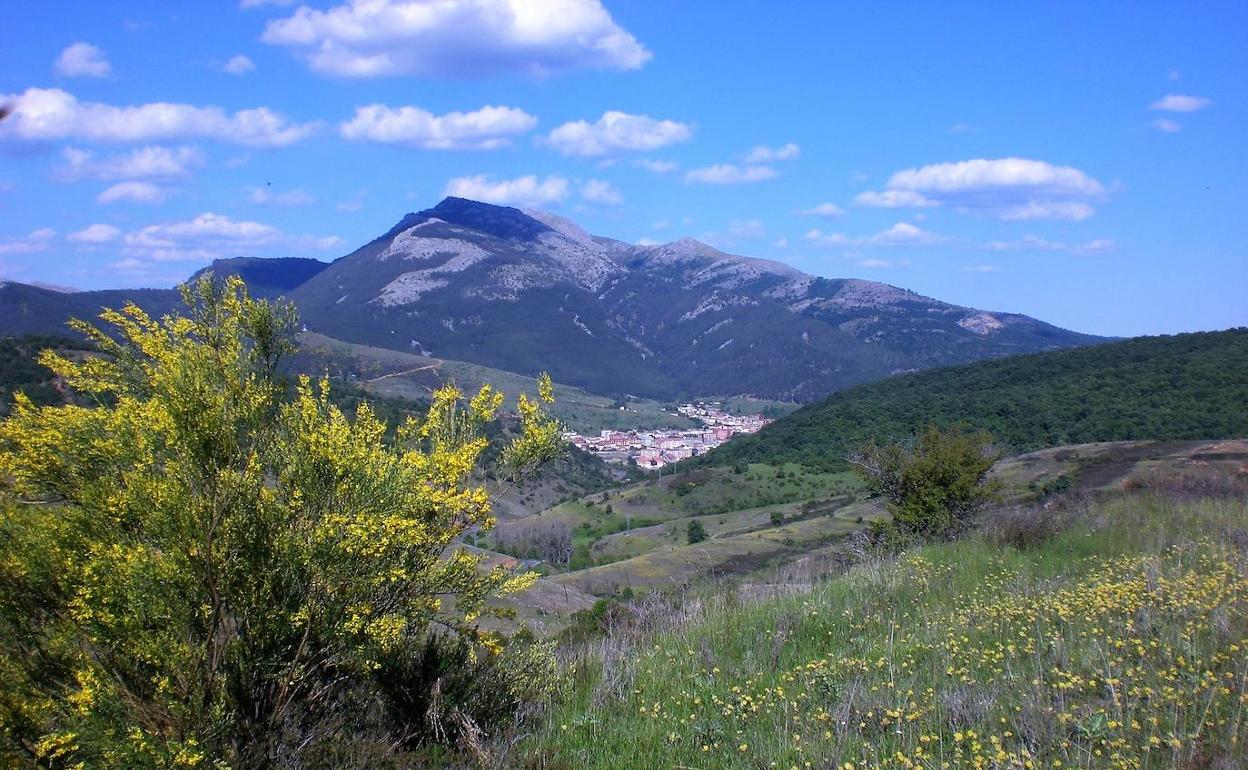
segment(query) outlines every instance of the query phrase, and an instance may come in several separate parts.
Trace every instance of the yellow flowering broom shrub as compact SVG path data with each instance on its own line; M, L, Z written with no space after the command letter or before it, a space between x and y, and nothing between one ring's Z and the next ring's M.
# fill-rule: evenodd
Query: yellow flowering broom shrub
M471 476L486 442L479 431L502 407L503 395L487 386L467 400L454 386L435 391L427 415L400 425L393 440L365 403L352 419L332 404L328 383L301 378L291 390L278 374L279 359L291 350L293 307L249 298L241 281L203 279L183 289L188 313L155 320L133 305L101 314L113 332L74 322L104 353L75 362L48 352L40 360L94 406L37 407L19 395L11 417L0 424L0 475L8 489L0 510L0 738L11 761L59 767L185 767L371 764L411 738L411 730L345 757L350 735L388 724L386 692L403 691L403 682L376 683L381 670L405 670L396 661L420 658L435 630L472 647L466 661L495 655L502 642L474 625L488 598L526 588L534 576L482 565L454 543L467 528L492 526L489 495ZM501 454L508 470L530 470L560 449L559 428L542 407L551 400L550 379L543 377L537 399L519 398L520 434ZM527 650L526 669L532 679L534 650Z

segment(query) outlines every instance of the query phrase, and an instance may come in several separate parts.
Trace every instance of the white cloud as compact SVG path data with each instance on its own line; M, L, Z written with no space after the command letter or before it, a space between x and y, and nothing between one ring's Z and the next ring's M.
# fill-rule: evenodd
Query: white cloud
M1105 197L1105 188L1098 181L1079 169L1068 166L1057 166L1043 161L1011 157L998 159L980 159L936 164L899 171L890 177L883 191L869 191L858 195L855 201L861 205L880 207L924 207L947 205L966 211L978 211L1003 219L1085 219L1096 213L1091 202Z
M0 255L23 254L46 251L49 247L51 241L55 238L56 232L49 228L38 228L25 236L14 238L0 239Z
M743 158L744 163L752 165L764 164L774 162L791 160L799 157L801 152L799 145L795 143L787 143L781 147L773 148L763 145L754 146Z
M598 156L627 151L648 151L690 140L693 130L692 126L668 119L658 120L646 115L631 114L618 111L607 111L593 124L583 120L569 122L555 128L541 142L566 155Z
M708 184L730 184L753 183L775 178L779 173L771 166L738 166L734 164L716 164L706 167L693 169L686 173L684 178L686 182Z
M240 8L245 9L252 9L270 6L277 7L287 7L295 4L299 0L240 0Z
M81 230L66 235L68 241L79 243L94 244L104 244L115 240L121 235L121 230L113 225L103 224L93 224Z
M342 201L336 204L336 210L343 213L353 213L359 211L363 205L361 201L357 200L351 200L347 201Z
M1000 268L994 265L988 264L981 265L971 266L960 268L960 272L975 273L988 274L1001 272Z
M1021 204L1004 207L997 212L999 219L1008 220L1063 219L1081 221L1094 215L1095 210L1090 204L1080 201L1031 200Z
M636 245L641 246L652 246L659 245L661 242L651 238L645 237L639 239L636 243Z
M354 117L340 125L340 134L347 139L405 146L413 148L447 150L468 149L485 150L498 148L510 144L510 137L531 130L537 123L536 118L520 109L501 106L487 106L472 112L453 112L438 116L414 106L392 108L378 103L357 108Z
M898 222L889 228L860 241L863 245L888 246L929 245L942 242L946 239L942 236L927 231L907 222Z
M322 11L301 5L290 17L269 21L261 39L268 43L288 47L304 58L314 71L331 76L356 78L400 75L470 77L513 71L538 77L583 68L625 70L639 69L652 54L614 20L598 0L350 0Z
M1150 104L1149 109L1153 110L1185 113L1196 112L1212 104L1212 100L1205 97L1177 94L1167 94L1161 99Z
M185 146L174 148L155 145L138 148L126 153L98 159L92 151L67 146L61 153L64 163L57 171L58 176L67 180L93 178L109 180L126 179L168 179L186 177L195 168L203 166L205 161L204 153L196 147Z
M761 238L766 236L766 229L763 223L757 219L751 219L747 220L735 220L729 223L728 228L728 232L731 237L738 238Z
M282 192L275 192L267 187L251 187L248 193L248 200L252 203L261 205L272 204L284 207L291 207L309 205L317 201L314 197L302 189L294 189Z
M608 182L600 180L589 180L581 185L580 192L582 198L589 202L612 206L622 203L622 197L618 190Z
M994 240L983 244L983 248L992 251L1011 251L1034 252L1044 251L1055 252L1067 252L1077 254L1091 254L1102 253L1112 250L1115 246L1114 240L1106 238L1099 238L1084 243L1070 244L1059 241L1053 241L1033 234L1029 234L1014 240Z
M802 216L818 216L829 219L833 219L843 216L845 213L844 209L834 203L825 202L799 212Z
M977 132L979 129L975 125L964 122L958 122L949 127L949 132L953 134L967 134Z
M76 42L64 49L54 63L54 70L56 74L65 77L87 77L104 78L112 74L111 66L102 50L95 46L85 42Z
M817 228L812 228L805 233L804 238L809 241L818 245L825 246L836 246L847 245L850 239L842 233L826 233Z
M646 159L640 159L633 162L639 167L655 173L664 174L673 172L680 166L676 161Z
M1166 118L1154 120L1151 124L1156 129L1165 133L1176 133L1181 131L1182 125L1174 120Z
M893 267L894 263L888 260L876 258L868 258L858 261L856 264L861 267L875 269L885 269Z
M1020 189L1048 194L1099 195L1104 191L1099 182L1074 167L1055 166L1046 162L1012 157L1000 159L977 159L952 163L935 164L901 171L891 177L887 186L892 189L910 190L926 194L995 191L1001 189Z
M782 236L773 243L776 248L787 248L789 244L788 238Z
M882 191L865 191L855 196L855 203L862 206L877 208L921 208L939 206L938 202L926 198L921 194L907 190L886 190Z
M532 174L510 179L497 180L487 175L480 175L452 178L446 185L444 195L464 198L497 204L536 207L557 203L565 199L569 193L569 182L565 177L549 176L540 180Z
M92 102L81 102L65 90L30 88L23 93L0 96L0 103L13 103L13 112L0 126L0 141L45 142L63 140L111 142L140 142L199 137L254 147L283 147L304 139L318 127L315 123L293 124L280 114L266 107L238 111L230 114L218 107L159 102L125 107Z
M125 235L122 253L129 258L154 262L187 261L209 261L225 257L254 254L259 251L280 248L284 251L322 250L341 246L341 239L335 236L321 237L290 235L273 226L253 221L239 221L207 211L190 220L150 225Z
M255 64L250 58L241 54L232 57L221 66L221 71L231 75L240 76L251 72L255 70Z
M99 194L96 199L97 203L104 204L126 201L143 204L149 204L156 205L164 202L166 198L166 191L157 185L146 182L132 182L122 182L111 186Z

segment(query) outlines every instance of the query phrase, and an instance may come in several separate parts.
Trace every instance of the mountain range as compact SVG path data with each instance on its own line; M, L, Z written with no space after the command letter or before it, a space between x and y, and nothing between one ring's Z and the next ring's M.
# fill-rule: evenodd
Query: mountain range
M661 398L743 394L804 402L891 374L1015 354L1094 344L1104 339L1074 332L1022 315L952 305L883 283L815 277L780 262L728 254L689 237L662 245L638 245L589 234L567 218L449 197L431 209L405 215L390 231L329 264L308 259L222 259L209 268L218 275L239 274L261 296L287 296L297 304L306 329L343 340L475 363L524 374L549 371L556 380L600 394ZM179 301L173 290L114 290L71 293L16 283L0 284L0 334L62 332L68 315L94 316L100 307L131 299L155 313L172 309Z

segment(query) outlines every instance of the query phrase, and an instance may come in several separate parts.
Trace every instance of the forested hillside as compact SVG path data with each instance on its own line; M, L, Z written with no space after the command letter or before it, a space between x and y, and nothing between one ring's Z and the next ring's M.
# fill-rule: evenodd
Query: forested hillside
M1137 338L1088 348L1034 354L903 375L845 390L776 422L754 435L739 438L694 461L698 465L725 465L748 462L795 463L826 468L842 466L846 452L865 441L904 437L927 423L963 423L990 431L1010 452L1058 445L1110 440L1218 438L1248 435L1248 328L1220 332Z

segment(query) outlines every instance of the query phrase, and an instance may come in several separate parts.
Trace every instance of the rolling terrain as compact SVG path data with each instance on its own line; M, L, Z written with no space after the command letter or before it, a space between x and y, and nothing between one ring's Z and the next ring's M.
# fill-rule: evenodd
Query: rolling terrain
M1093 441L1216 438L1248 435L1248 328L1228 331L1138 338L1082 349L1034 354L897 376L844 391L776 421L755 435L742 437L690 462L703 467L755 462L794 462L817 468L842 468L846 453L868 440L885 441L910 435L930 421L940 424L962 423L988 431L1010 452Z

